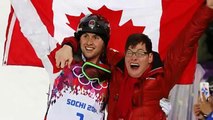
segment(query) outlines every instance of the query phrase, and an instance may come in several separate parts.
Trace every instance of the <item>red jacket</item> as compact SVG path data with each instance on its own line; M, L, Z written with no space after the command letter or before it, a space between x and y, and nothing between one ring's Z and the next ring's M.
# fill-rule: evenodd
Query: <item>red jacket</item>
M109 49L108 56L108 61L111 65L112 75L112 79L110 83L110 94L108 104L108 120L117 120L120 118L124 120L164 120L167 118L159 105L160 98L167 97L170 91L176 83L179 78L195 52L197 49L198 40L207 26L211 22L211 18L213 18L213 12L211 9L204 6L196 14L192 20L181 33L168 51L162 66L159 56L155 53L153 64L146 71L140 78L136 79L130 77L127 73L126 69L123 70L118 67L116 67L117 63L123 56L117 52ZM71 43L72 47L76 50L77 46L76 41L72 38L64 41L64 44Z
M190 24L188 24L175 41L169 50L164 60L163 66L159 66L161 62L158 55L156 54L152 65L145 72L140 78L136 79L130 77L125 68L124 72L117 67L112 68L112 79L110 83L110 94L108 106L108 120L119 120L117 119L125 120L166 120L166 117L159 104L160 99L164 97L167 98L170 91L178 80L197 49L199 39L205 29L210 22L213 17L213 10L206 7L202 7L196 14L193 18ZM112 52L110 57L114 58L117 56L118 52L114 57Z

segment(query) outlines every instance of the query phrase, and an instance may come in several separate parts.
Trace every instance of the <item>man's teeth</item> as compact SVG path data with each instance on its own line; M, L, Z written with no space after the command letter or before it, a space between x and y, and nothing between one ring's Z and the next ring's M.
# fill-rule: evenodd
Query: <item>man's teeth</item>
M139 67L139 64L135 63L131 63L131 65L130 63L131 67Z
M86 50L93 50L93 48L91 47L86 47Z

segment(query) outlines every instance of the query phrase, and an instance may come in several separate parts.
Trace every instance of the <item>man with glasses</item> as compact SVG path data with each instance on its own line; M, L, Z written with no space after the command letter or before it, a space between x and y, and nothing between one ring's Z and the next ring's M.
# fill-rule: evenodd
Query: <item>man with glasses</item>
M137 33L139 34L132 34L128 37L125 48L125 56L123 60L125 64L124 73L120 72L120 68L118 67L113 69L112 74L112 79L110 83L110 94L108 106L108 119L111 120L119 119L130 120L137 120L141 119L145 120L152 119L166 119L165 112L166 110L162 111L162 109L158 102L163 98L168 96L163 95L162 89L164 80L163 78L163 68L162 70L163 63L161 62L159 54L156 52L152 51L152 45L151 41L146 34ZM170 106L167 107L163 106L164 109L169 109ZM124 80L117 79L122 77ZM152 112L152 115L149 113ZM112 52L112 50L108 52ZM110 53L111 55L114 53ZM116 54L113 55L117 56Z
M128 37L125 48L125 53L124 62L125 64L124 73L120 72L119 69L113 69L112 74L112 78L110 84L110 94L108 108L108 116L109 120L115 120L119 119L130 120L166 120L166 116L159 104L159 101L163 98L168 98L169 92L180 78L183 72L190 60L196 50L199 38L212 20L213 18L213 0L207 0L207 4L203 4L203 5L195 15L192 20L181 33L171 45L171 46L162 62L159 55L155 52L152 51L152 43L148 36L140 33L136 34L132 34ZM123 80L117 79L123 75Z

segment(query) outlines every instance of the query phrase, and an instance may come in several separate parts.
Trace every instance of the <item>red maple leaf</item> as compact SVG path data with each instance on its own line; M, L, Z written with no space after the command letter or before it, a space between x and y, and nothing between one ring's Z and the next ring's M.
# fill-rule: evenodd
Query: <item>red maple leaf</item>
M144 31L145 27L146 26L134 26L132 20L127 21L126 23L121 26L119 26L120 21L122 14L122 10L119 10L115 11L108 9L105 5L100 8L101 9L95 10L88 8L91 13L98 14L99 14L107 18L110 23L111 31L110 40L108 46L108 47L113 48L123 53L124 51L125 43L128 36L133 33L141 33ZM67 15L67 17L69 22L68 26L69 25L72 29L77 30L77 26L80 21L81 18L85 16L82 12L80 16L73 16Z

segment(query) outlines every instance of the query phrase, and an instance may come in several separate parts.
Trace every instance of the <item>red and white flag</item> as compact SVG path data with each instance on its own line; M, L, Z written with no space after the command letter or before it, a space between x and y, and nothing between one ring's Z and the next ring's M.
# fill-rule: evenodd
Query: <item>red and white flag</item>
M156 0L139 0L135 1L129 0L122 1L118 0L101 0L103 1L92 0L88 1L82 0L75 1L71 0L31 0L39 15L43 23L47 28L48 32L56 39L60 42L66 37L72 36L74 32L77 28L77 25L82 17L90 13L98 13L106 17L109 21L111 25L111 35L110 39L109 46L123 52L124 50L125 41L128 35L132 33L144 33L150 36L152 40L153 44L153 48L155 51L159 51L162 58L165 56L167 49L173 40L177 37L180 32L184 27L190 20L197 9L201 4L202 0ZM16 17L12 8L11 7L11 12L9 17L6 35L6 39L5 43L3 63L6 65L17 65L38 66L42 67L42 63L36 55L32 47L23 35L20 30L19 22ZM196 61L196 52L191 62L186 69L184 74L182 78L179 83L184 84L191 84L193 79Z

